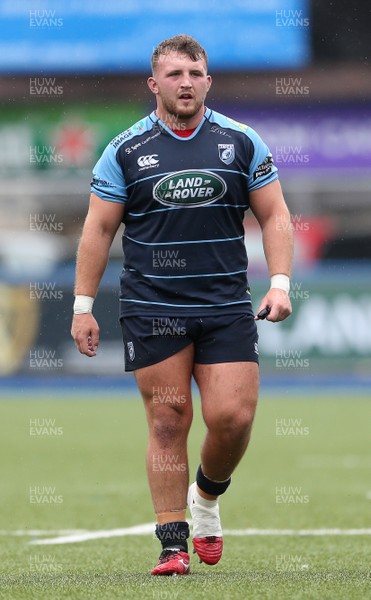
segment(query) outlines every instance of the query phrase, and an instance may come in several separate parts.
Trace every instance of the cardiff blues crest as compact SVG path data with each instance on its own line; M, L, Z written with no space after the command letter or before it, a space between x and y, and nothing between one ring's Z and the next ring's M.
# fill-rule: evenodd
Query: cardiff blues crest
M235 158L235 151L234 144L218 144L218 147L219 157L224 163L228 165L232 163Z
M132 341L128 341L127 344L128 353L130 361L133 361L135 357L135 352L134 345Z

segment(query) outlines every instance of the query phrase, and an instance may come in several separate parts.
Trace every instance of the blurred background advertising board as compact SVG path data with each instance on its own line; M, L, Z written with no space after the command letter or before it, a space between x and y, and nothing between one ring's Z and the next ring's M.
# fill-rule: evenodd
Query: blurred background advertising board
M146 84L152 47L166 37L182 32L193 34L207 49L214 81L206 105L256 129L270 147L292 216L291 223L277 223L277 227L293 227L296 240L296 254L291 295L294 307L293 316L282 324L259 323L263 375L277 382L319 380L328 377L367 381L370 377L371 332L371 81L367 67L369 44L366 1L357 7L357 31L350 26L349 4L342 1L332 8L319 2L292 0L260 3L207 1L111 2L106 3L32 2L0 0L2 32L0 43L0 217L1 225L0 248L0 381L52 378L62 381L72 375L87 380L116 376L128 382L132 375L124 375L121 335L118 323L118 279L122 264L120 230L112 247L110 263L95 305L102 338L99 360L90 361L77 354L70 336L74 258L88 204L91 170L109 140L155 108ZM261 246L260 231L253 217L247 212L245 241L249 257L249 278L256 306L267 287L267 272Z
M54 73L77 72L81 73L114 72L122 73L142 71L146 72L154 43L178 33L186 32L198 39L207 49L212 69L266 68L271 69L283 66L297 67L307 64L309 59L309 38L304 34L309 25L309 9L307 0L291 0L285 3L286 7L277 9L277 3L271 0L261 3L250 3L239 0L231 0L227 3L210 0L179 0L175 2L168 0L158 1L112 0L104 5L97 0L92 0L84 4L69 1L39 2L20 1L16 3L2 0L1 4L5 26L0 43L0 69L4 72L11 70L19 73L39 71Z

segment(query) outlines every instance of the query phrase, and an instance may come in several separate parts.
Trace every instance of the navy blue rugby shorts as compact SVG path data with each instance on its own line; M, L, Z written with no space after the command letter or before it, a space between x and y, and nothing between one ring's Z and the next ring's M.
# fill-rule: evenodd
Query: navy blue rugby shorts
M125 371L132 371L158 363L172 356L190 344L194 344L194 363L205 364L236 362L252 362L259 363L258 339L257 326L252 312L240 314L224 314L198 317L194 316L180 317L162 317L134 316L122 318L121 323L125 353Z

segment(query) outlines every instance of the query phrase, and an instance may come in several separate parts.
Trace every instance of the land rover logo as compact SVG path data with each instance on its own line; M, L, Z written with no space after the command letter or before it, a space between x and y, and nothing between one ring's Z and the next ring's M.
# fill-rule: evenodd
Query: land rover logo
M204 205L212 203L223 196L227 189L225 181L217 175L209 171L178 171L159 180L153 188L153 198L163 204L170 206L179 205L189 207Z

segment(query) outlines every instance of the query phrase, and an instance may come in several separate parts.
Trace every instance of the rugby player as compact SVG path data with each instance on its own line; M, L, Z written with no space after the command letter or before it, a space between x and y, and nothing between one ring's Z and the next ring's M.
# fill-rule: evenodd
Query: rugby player
M276 223L291 222L269 149L254 130L206 107L205 100L211 85L206 51L196 40L187 35L178 35L160 43L154 50L148 86L156 98L156 110L112 140L94 168L90 204L78 250L72 335L79 351L89 357L97 355L99 327L92 313L93 302L108 260L110 246L121 222L125 224L123 236L124 265L121 277L120 316L125 352L125 370L133 372L144 401L149 430L147 471L157 523L156 534L162 545L159 561L152 571L153 576L190 573L188 546L189 528L186 518L187 502L193 521L193 547L200 560L209 565L215 565L222 557L223 541L219 512L219 497L228 490L232 474L245 452L249 441L258 395L258 336L247 277L247 257L244 242L243 216L250 207L261 228L263 244L270 277L270 288L261 301L257 313L266 309L268 322L283 321L291 312L289 289L293 249L291 227L278 227ZM191 380L193 376L200 392L203 418L207 429L195 481L189 486L187 439L192 420Z

